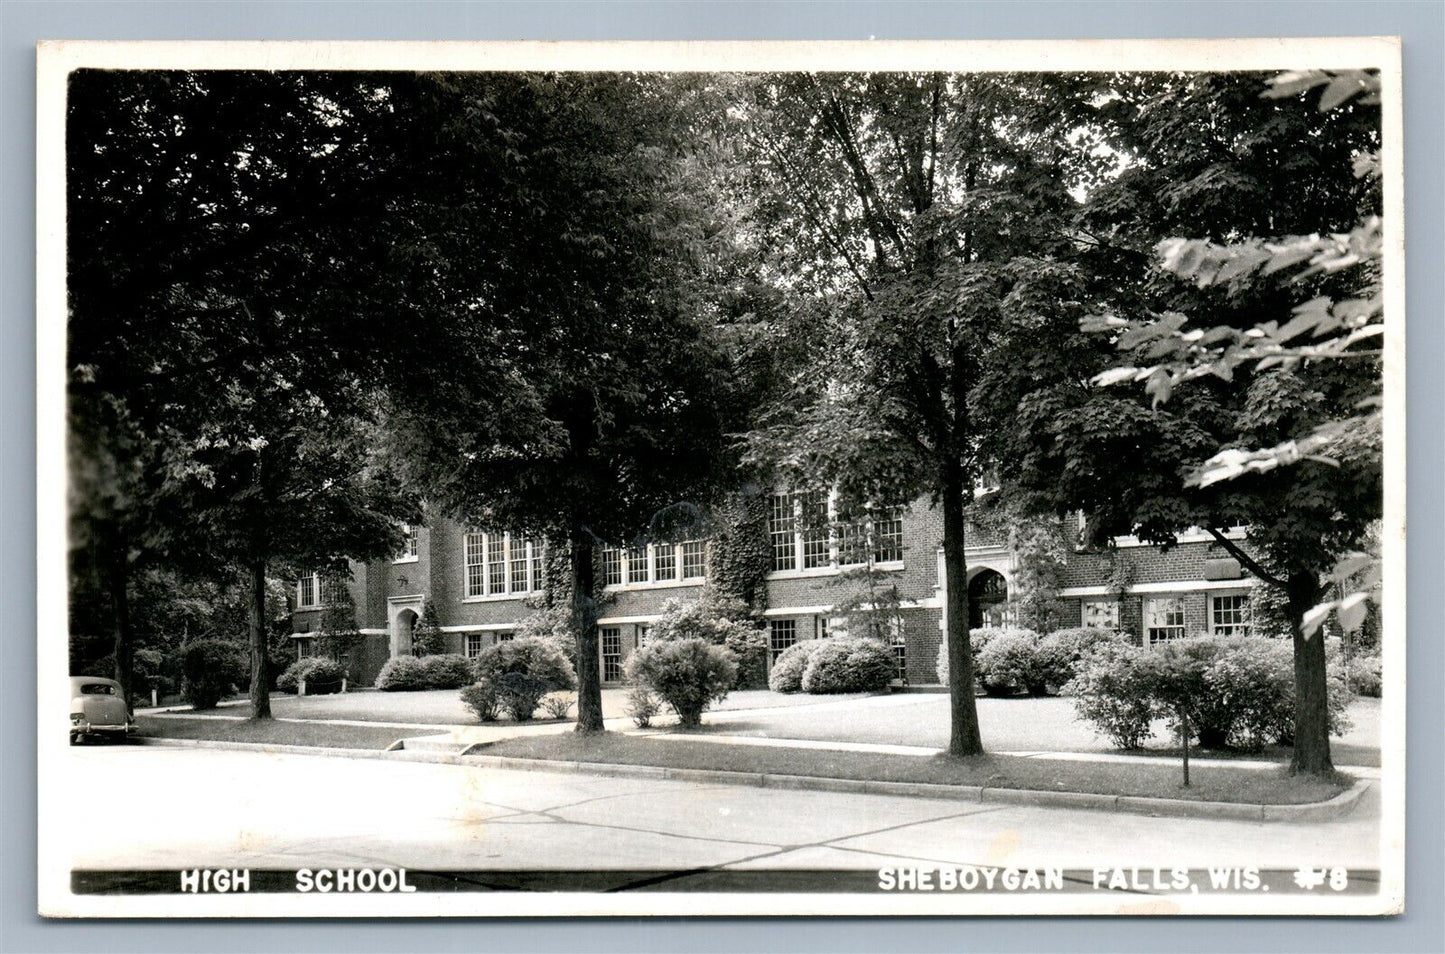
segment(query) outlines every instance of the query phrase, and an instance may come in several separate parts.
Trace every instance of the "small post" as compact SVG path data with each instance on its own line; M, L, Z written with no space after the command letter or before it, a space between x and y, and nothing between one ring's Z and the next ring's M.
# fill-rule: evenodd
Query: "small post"
M306 694L306 681L304 677L298 680L298 697L304 697Z
M1189 763L1190 753L1190 725L1187 711L1181 711L1180 717L1183 758L1183 787L1190 787Z
M343 694L347 692L347 685L348 681L346 676L343 676L341 682L341 688L340 690Z
M156 689L152 687L151 692L151 705L153 708L158 707L158 694Z

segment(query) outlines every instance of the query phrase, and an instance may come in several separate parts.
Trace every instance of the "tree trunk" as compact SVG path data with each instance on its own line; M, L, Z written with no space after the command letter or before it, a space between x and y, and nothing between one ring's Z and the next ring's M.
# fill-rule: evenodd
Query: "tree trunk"
M249 694L253 720L272 719L269 697L269 679L268 638L266 619L266 566L264 561L256 561L249 568L249 591L248 622L251 664L251 673Z
M601 678L597 626L597 609L594 594L593 542L590 532L574 527L570 543L571 581L571 617L576 638L578 691L577 702L578 716L576 730L580 732L604 732L601 693Z
M114 678L121 685L122 697L128 706L132 703L133 683L133 644L130 621L128 595L129 571L126 549L122 544L111 555L108 578L113 610L113 640Z
M978 755L983 752L976 705L972 656L969 636L967 570L965 551L966 525L964 513L964 497L961 477L944 480L943 509L943 539L946 604L946 641L949 664L951 721L949 753L958 756Z
M1288 580L1289 613L1292 636L1295 679L1295 724L1291 770L1291 774L1327 775L1333 772L1328 733L1328 698L1325 641L1323 626L1307 639L1303 633L1302 620L1304 613L1318 603L1322 591L1316 576L1310 573L1292 573Z

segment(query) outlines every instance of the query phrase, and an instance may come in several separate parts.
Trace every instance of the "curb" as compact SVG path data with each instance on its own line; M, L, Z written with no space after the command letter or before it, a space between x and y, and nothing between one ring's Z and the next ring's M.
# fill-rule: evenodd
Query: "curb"
M769 774L593 762L561 761L468 754L479 745L469 746L459 754L399 749L344 749L270 743L252 743L139 736L130 741L145 745L224 749L267 753L374 759L495 768L522 771L555 772L611 777L705 782L781 789L948 799L955 801L1077 809L1142 815L1299 823L1335 820L1353 809L1369 786L1369 780L1358 780L1350 787L1327 801L1287 805L1271 805L1070 792Z

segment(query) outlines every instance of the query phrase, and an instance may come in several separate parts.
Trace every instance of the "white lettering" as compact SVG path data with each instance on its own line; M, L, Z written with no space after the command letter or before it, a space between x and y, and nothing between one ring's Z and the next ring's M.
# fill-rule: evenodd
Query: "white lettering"
M313 872L309 869L301 869L296 874L296 890L300 892L305 893L312 891L314 886L313 881Z

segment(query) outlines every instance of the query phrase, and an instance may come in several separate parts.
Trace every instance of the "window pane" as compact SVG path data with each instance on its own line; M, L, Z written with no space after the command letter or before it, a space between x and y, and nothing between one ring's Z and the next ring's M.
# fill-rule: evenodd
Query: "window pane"
M515 593L528 591L527 573L528 563L527 544L524 540L510 539L508 544L509 554L510 590Z
M468 533L465 537L465 596L470 597L484 595L484 548L485 542L483 533Z
M300 606L318 606L318 577L315 573L300 578L299 596L298 601Z
M1082 608L1082 622L1085 627L1118 631L1119 626L1119 605L1117 601L1084 601Z
M622 677L622 659L621 632L619 627L603 627L600 633L600 637L602 657L602 677L604 682L613 682L620 681Z
M506 571L505 556L505 540L503 534L487 534L487 573L488 583L487 590L489 594L498 594L505 593L505 575Z
M804 568L817 568L829 565L830 560L829 547L829 532L826 494L818 491L812 491L800 495L802 523L803 563Z
M1148 599L1145 609L1145 624L1149 642L1152 643L1182 638L1185 634L1185 618L1184 603L1181 598Z
M772 496L769 528L773 556L772 567L774 571L796 569L796 562L794 498L792 494L777 494Z
M403 539L402 547L398 555L397 560L404 560L416 558L418 554L418 528L409 524L402 524Z
M531 585L534 590L542 590L546 588L543 555L544 543L534 541L531 545Z
M783 651L797 642L796 620L769 620L769 649L772 663L776 661Z
M618 585L622 584L621 550L614 548L603 548L600 552L600 574L604 586Z
M687 579L704 578L706 569L706 545L704 541L690 541L682 544L683 577Z
M661 544L654 547L655 580L659 582L675 580L677 576L677 546L670 544Z
M647 564L647 551L645 547L629 547L626 555L627 569L627 583L644 583L648 581Z
M836 529L838 552L838 563L843 566L860 565L866 563L869 557L868 523L865 517L840 517L836 524Z
M482 633L468 633L465 637L465 655L470 658L476 657L481 653L484 643L485 635Z
M1212 597L1212 630L1215 635L1224 636L1241 636L1248 635L1248 596L1243 593Z
M891 508L875 518L872 525L874 544L873 559L877 562L898 562L903 560L903 529L901 508Z

